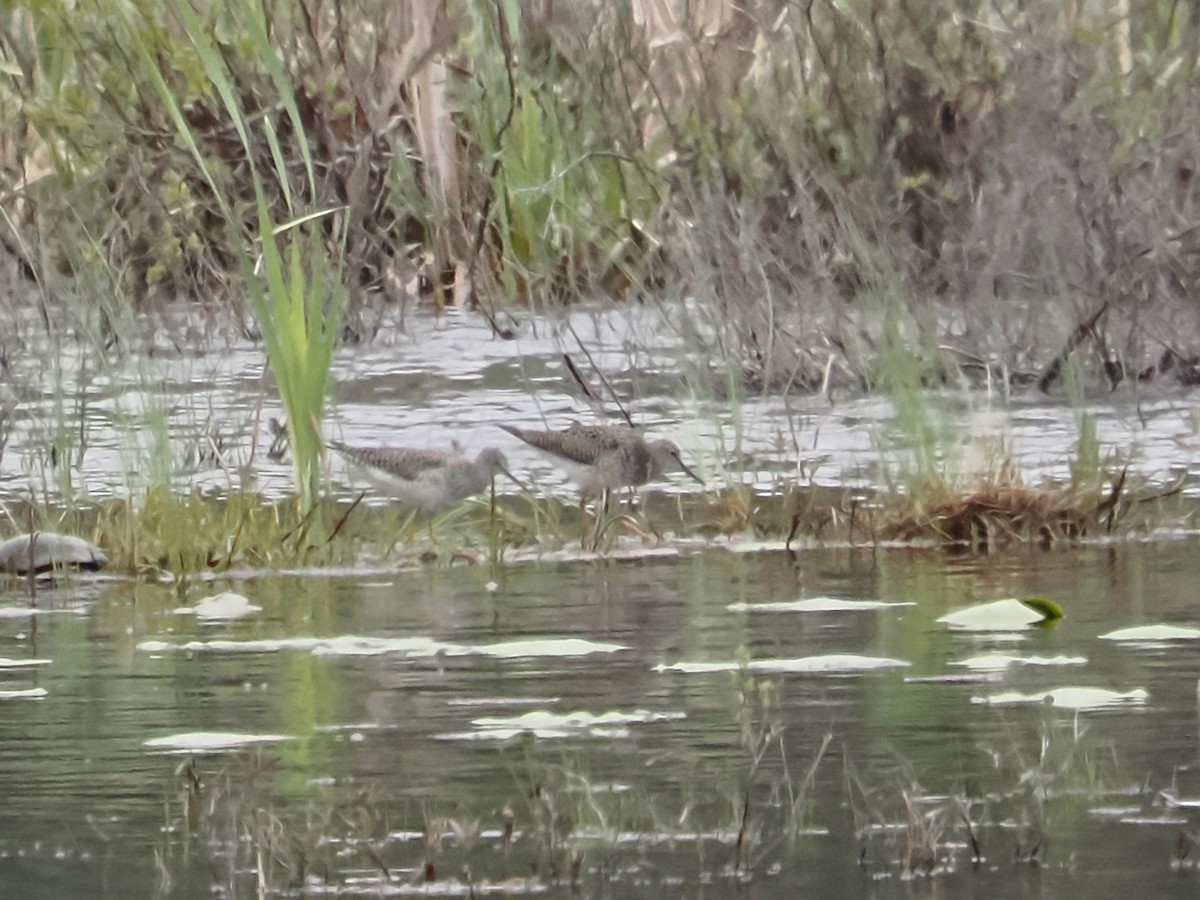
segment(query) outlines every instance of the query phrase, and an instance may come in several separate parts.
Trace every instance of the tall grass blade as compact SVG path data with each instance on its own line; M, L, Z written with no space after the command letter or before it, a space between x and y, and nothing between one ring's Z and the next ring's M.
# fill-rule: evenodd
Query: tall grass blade
M182 142L209 183L231 237L287 417L297 495L304 513L312 509L319 493L320 424L322 420L330 365L343 306L339 289L334 288L320 226L331 210L298 213L290 182L286 156L270 116L263 118L262 132L281 195L293 218L281 226L274 222L263 179L256 161L260 148L249 130L224 60L196 11L185 1L174 4L213 91L220 97L245 152L254 191L258 232L255 241L241 231L239 220L148 49L140 44L137 49L147 73L158 92ZM317 196L311 157L291 86L270 42L260 14L247 5L251 36L288 116L306 169L309 196ZM251 250L256 242L261 252Z

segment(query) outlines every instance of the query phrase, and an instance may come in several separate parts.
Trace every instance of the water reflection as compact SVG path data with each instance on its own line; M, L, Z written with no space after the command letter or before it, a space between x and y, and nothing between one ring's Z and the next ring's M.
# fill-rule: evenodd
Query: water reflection
M727 890L732 879L756 897L908 895L914 880L948 896L1191 894L1193 834L1200 805L1196 686L1200 641L1107 641L1116 629L1158 625L1195 628L1196 547L1182 541L1012 556L955 558L918 550L735 554L711 548L640 560L517 564L327 577L272 577L176 589L91 580L40 594L34 610L20 582L0 599L0 880L15 897L58 897L84 882L95 896L250 894L259 878L280 894L298 877L314 892L486 891L632 897ZM1057 627L963 632L936 621L952 610L1009 596L1050 596L1067 611ZM178 611L228 587L263 609L236 619L198 618ZM1142 697L1135 706L1055 708L1040 698L1074 689ZM898 667L771 665L800 660L898 660ZM978 701L1007 695L1033 699L1023 704Z

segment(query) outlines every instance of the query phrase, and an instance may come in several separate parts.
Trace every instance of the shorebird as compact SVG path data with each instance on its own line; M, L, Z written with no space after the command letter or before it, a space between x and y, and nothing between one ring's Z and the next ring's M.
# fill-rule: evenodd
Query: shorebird
M609 492L626 487L635 488L660 479L673 471L682 471L703 486L703 481L683 460L679 446L668 440L647 440L641 432L629 426L620 424L590 425L575 423L563 430L551 431L525 429L500 423L499 427L538 450L562 467L581 489L580 506L582 517L588 493L602 494L602 511L607 511Z
M505 456L496 448L485 448L473 461L456 451L379 447L353 447L337 441L329 441L328 445L343 455L379 491L419 510L432 513L479 493L492 485L495 474L502 473L519 485L520 481L510 473ZM431 538L436 544L431 519L429 525Z

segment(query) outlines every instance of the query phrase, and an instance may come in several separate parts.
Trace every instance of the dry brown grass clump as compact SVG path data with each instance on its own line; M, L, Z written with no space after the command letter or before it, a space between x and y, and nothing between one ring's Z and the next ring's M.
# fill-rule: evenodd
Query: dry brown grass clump
M931 540L941 544L965 545L983 550L995 549L1013 543L1037 542L1045 546L1098 534L1109 534L1121 527L1124 515L1134 505L1151 498L1128 498L1123 495L1127 474L1123 470L1109 485L1034 487L1023 484L1015 470L1007 467L982 479L974 488L964 489L942 480L915 496L906 498L895 509L885 510L877 538L906 541Z

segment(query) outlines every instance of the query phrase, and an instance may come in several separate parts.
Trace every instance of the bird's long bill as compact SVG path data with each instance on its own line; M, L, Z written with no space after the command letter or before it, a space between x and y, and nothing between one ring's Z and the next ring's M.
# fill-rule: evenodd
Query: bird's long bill
M703 481L682 459L678 459L679 466L681 467L682 471L688 475L703 487L704 485Z

